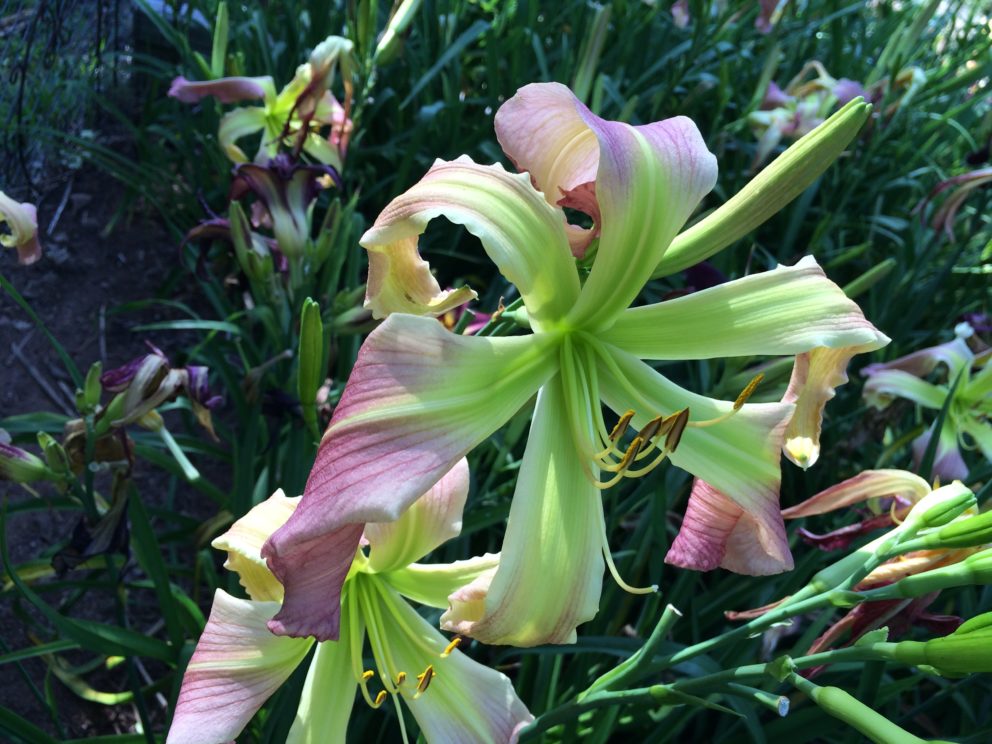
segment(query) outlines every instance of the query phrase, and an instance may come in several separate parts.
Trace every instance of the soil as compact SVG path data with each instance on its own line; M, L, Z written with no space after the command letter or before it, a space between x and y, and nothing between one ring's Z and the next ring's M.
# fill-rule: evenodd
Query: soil
M0 251L0 271L30 304L51 333L60 341L83 373L98 359L106 371L144 353L147 339L170 354L180 351L188 339L173 332L141 333L130 330L136 325L178 317L175 311L161 306L121 313L115 311L121 304L158 296L167 279L178 270L177 240L153 219L139 214L104 238L101 234L120 202L122 189L101 173L78 173L67 189L63 184L38 201L39 233L45 254L34 266L18 267L14 250ZM0 291L0 422L8 416L43 411L73 414L74 387L53 347L29 317L6 293ZM78 739L103 734L132 732L135 719L126 706L109 707L83 701L47 672L47 664L36 657L17 665L6 665L0 674L0 704L55 735ZM14 565L53 553L53 548L66 542L80 513L47 509L10 515L6 538ZM37 620L37 611L10 591L0 593L0 654L34 645L18 612ZM114 623L113 595L104 590L91 590L68 611L74 616ZM134 480L147 505L152 506L170 477L139 461L135 464ZM190 488L181 483L176 496L176 508L194 516L208 516L211 511ZM64 730L59 733L29 684L44 692L47 677ZM15 484L0 480L0 499L14 503L35 497ZM199 302L181 287L192 282L178 281L171 297L196 306ZM51 232L47 230L66 193L65 207ZM45 595L51 603L59 599L57 593ZM22 442L23 446L37 453L37 447ZM120 681L119 674L105 682Z

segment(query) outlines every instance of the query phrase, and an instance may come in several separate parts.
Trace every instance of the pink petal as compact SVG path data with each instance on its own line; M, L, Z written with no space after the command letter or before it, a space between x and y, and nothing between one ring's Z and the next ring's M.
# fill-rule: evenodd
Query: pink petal
M861 374L869 378L879 372L887 370L898 370L922 378L934 371L939 364L943 364L947 366L952 377L965 365L970 365L974 358L973 354L965 341L959 337L949 342L932 347L925 348L910 354L885 363L876 363L868 365L862 369Z
M556 369L557 356L542 335L508 338L470 337L451 334L436 320L395 313L368 336L330 425L325 434L301 502L291 519L264 544L263 555L285 588L285 605L270 625L274 633L294 635L314 635L323 640L337 637L340 587L354 557L364 523L395 521L411 503L435 485L464 455L512 416Z
M307 654L311 644L307 641L275 637L266 628L266 621L279 606L275 603L237 599L217 589L209 619L186 670L166 744L222 744L236 738L265 701L281 686Z
M800 504L783 510L783 518L790 519L822 514L878 497L895 497L914 504L931 491L929 484L923 479L916 475L907 471L890 469L864 471L816 494Z
M769 575L791 570L793 563L782 519L775 504L767 502L755 504L755 508L745 510L706 482L697 478L694 483L682 526L665 559L668 564L703 571L721 567L734 572L749 575Z
M961 454L953 427L949 421L945 421L937 446L931 474L945 482L967 479L969 469ZM927 431L915 439L912 444L912 451L914 463L917 469L922 461L933 434L937 422L933 422Z
M264 99L266 92L266 86L272 87L272 81L270 77L232 77L206 81L190 81L181 75L173 80L167 95L185 103L196 103L206 97L214 96L222 103L233 103L241 101Z

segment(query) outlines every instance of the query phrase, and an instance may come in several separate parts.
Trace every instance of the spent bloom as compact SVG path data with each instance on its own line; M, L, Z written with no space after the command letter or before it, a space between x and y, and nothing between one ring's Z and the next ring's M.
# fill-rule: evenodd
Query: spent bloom
M272 635L265 625L278 610L284 592L261 558L260 549L267 537L296 511L300 498L287 498L280 490L254 508L212 544L228 553L227 568L236 572L251 599L238 599L219 589L216 593L209 620L186 670L167 744L221 744L237 737L266 699L274 693L316 645L288 742L344 742L357 689L367 704L377 709L392 695L403 726L399 699L409 708L428 742L509 742L532 718L504 675L473 661L416 612L403 597L437 607L446 607L449 592L498 565L498 556L488 555L451 564L421 564L413 562L460 532L462 513L468 489L468 467L463 459L395 523L366 525L364 539L370 551L358 550L347 568L341 597L342 628L339 640L320 643L308 638L289 638ZM367 638L374 669L366 669L364 650Z
M925 198L915 207L914 212L922 213L925 206L939 195L949 189L953 189L942 204L930 216L930 225L935 230L942 230L949 240L954 240L954 225L960 208L971 194L992 182L992 166L975 170L946 179L938 183Z
M370 254L369 306L386 321L369 335L327 430L298 511L262 548L269 565L286 587L286 601L269 626L278 634L336 637L340 621L333 602L316 608L308 593L336 596L365 522L395 520L416 497L537 395L528 443L519 472L499 569L453 597L444 625L487 642L523 645L574 641L576 626L596 615L604 564L616 575L608 545L600 492L625 479L642 477L667 459L725 492L738 524L733 539L751 541L770 562L740 568L768 573L792 567L778 502L780 452L800 442L805 464L815 461L820 409L840 365L858 350L876 349L887 341L810 258L655 305L630 308L694 208L716 182L716 163L694 124L683 116L637 127L596 117L562 84L527 85L501 107L494 121L499 142L522 174L468 160L437 161L421 181L388 205L361 241ZM416 248L429 220L441 215L466 228L520 293L532 333L508 337L456 335L432 318L471 298L443 293ZM806 373L793 402L747 404L752 385L735 401L717 401L689 392L643 361L760 355L807 355ZM561 204L582 209L595 220L591 228L568 224ZM710 255L684 250L663 273L679 270ZM583 283L573 255L593 250L594 261ZM606 426L603 403L620 418L613 428Z
M262 131L262 137L256 161L263 161L278 155L280 143L291 145L297 154L301 149L320 162L340 171L352 126L348 113L351 97L351 41L332 35L315 47L308 61L298 68L292 80L277 95L274 80L269 76L253 77L232 77L196 82L180 76L173 80L168 95L186 103L195 103L206 97L216 97L222 104L261 99L262 106L236 108L223 116L217 137L226 155L236 163L249 161L237 141ZM330 92L335 67L341 65L346 96L343 107ZM325 125L331 128L326 137L320 132Z
M29 265L37 261L42 256L42 250L37 234L37 215L35 206L29 203L19 203L0 191L0 245L10 248L14 248L18 254L18 262L23 265Z
M867 402L879 409L886 408L896 397L909 400L926 409L939 412L950 399L946 417L940 431L932 473L946 480L966 478L969 471L960 449L977 449L986 460L992 461L992 426L988 423L992 412L992 357L988 350L976 355L971 349L965 339L972 335L972 329L966 322L956 327L956 336L952 341L920 350L889 362L867 365L861 373L867 377L863 393ZM936 420L913 442L912 449L915 462L919 465L935 432ZM940 382L930 382L927 378L938 371L943 373Z

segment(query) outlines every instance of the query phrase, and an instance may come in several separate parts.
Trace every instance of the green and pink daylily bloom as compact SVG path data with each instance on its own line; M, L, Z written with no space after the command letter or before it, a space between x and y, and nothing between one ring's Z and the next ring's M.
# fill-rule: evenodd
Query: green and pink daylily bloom
M778 505L782 445L806 465L816 459L820 409L827 396L821 385L838 377L837 361L888 342L810 258L666 302L630 308L688 217L716 182L717 166L695 125L683 116L639 127L600 119L559 84L525 86L498 111L494 125L503 150L525 175L466 159L436 162L420 182L389 204L360 242L370 253L369 304L377 317L389 316L367 339L325 436L299 509L262 549L273 571L286 586L286 601L269 626L276 634L330 638L339 634L339 612L323 598L338 591L365 522L396 520L416 497L537 395L528 443L519 474L498 571L453 594L444 625L486 642L525 645L574 642L576 626L597 614L604 564L612 570L600 491L627 477L639 477L667 459L727 494L728 506L750 516L739 532L773 560L739 565L743 572L785 571L792 566ZM471 289L443 293L416 248L429 220L442 215L479 238L487 254L521 295L533 334L510 337L459 336L431 318L472 297ZM790 401L758 404L715 400L682 389L644 361L799 354L807 359ZM561 205L581 206L596 222L591 229L569 225ZM573 256L584 252L590 239L598 240L593 265L583 282ZM603 403L621 418L611 430L604 421Z
M29 203L19 203L0 191L0 226L6 226L0 229L0 246L16 249L18 256L18 262L23 265L29 265L37 261L43 255L37 232L37 218L36 207Z
M277 95L273 77L230 77L207 81L190 81L181 76L173 80L168 95L185 103L195 103L207 97L215 97L222 103L262 100L262 106L238 108L224 115L220 123L218 138L226 155L236 164L250 160L237 143L243 138L262 132L261 142L255 162L264 162L278 154L281 142L293 143L319 162L341 170L352 126L348 113L351 91L351 42L341 37L330 36L313 50L309 61L299 67L293 79ZM343 107L330 92L334 69L338 63L342 68L347 103ZM319 130L330 125L330 133L325 138Z
M948 396L953 395L940 433L933 465L933 474L945 480L965 479L970 471L961 454L961 447L978 450L986 461L992 461L992 428L989 424L992 407L992 356L988 350L976 357L963 337L971 336L972 330L967 324L960 324L958 330L962 333L949 342L920 350L889 362L869 365L861 371L867 378L863 391L865 399L876 408L884 409L896 398L910 400L919 406L936 412L944 408ZM936 420L925 433L914 440L912 447L914 461L919 465L934 434ZM927 378L942 366L947 373L941 382L930 382ZM955 380L958 384L951 393Z
M409 708L428 742L503 743L514 741L517 732L533 719L505 676L470 659L412 608L403 596L433 607L446 608L450 592L498 566L498 556L488 555L451 564L420 564L414 562L459 532L470 478L463 459L394 523L366 525L363 542L370 550L354 552L341 595L342 627L339 640L319 643L311 639L274 636L266 627L283 600L283 589L259 555L263 542L296 511L300 498L288 498L280 491L250 511L212 545L228 552L227 568L236 572L251 599L238 599L218 589L209 619L186 670L167 744L221 744L235 739L263 704L313 651L297 714L287 740L291 744L344 742L357 690L368 704L377 708L392 695L402 723L400 700ZM365 638L370 646L374 670L365 669Z

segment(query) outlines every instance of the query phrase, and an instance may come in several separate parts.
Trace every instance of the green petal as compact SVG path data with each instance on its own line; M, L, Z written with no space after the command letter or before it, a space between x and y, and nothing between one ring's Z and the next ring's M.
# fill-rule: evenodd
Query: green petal
M556 377L541 388L512 504L499 567L487 590L480 584L452 596L452 609L441 619L445 627L489 643L529 646L545 643L575 643L577 625L592 619L598 611L604 569L601 494L587 478L575 451L566 414L566 402L560 377ZM484 602L478 602L482 591L485 595Z
M780 403L746 404L735 414L723 422L704 428L687 428L671 458L673 464L702 479L745 509L777 498L780 479L780 457L785 428L794 410L792 404ZM599 371L600 391L604 402L617 413L635 410L634 425L640 427L656 415L667 414L689 407L690 422L714 419L732 411L734 403L713 400L681 388L641 361L623 351L604 345L613 364L601 364Z
M907 372L896 369L886 369L871 374L863 387L863 395L870 404L880 409L884 408L896 397L911 400L922 406L933 409L941 409L947 396L947 390L927 382Z
M507 279L516 286L524 300L533 326L538 329L560 320L571 307L579 293L579 281L565 232L564 212L546 203L542 194L534 189L526 174L510 174L499 165L481 166L464 156L450 162L438 160L420 181L389 204L360 242L369 251L389 254L422 233L433 218L443 215L480 239L487 253ZM381 308L379 312L401 310L405 308ZM370 276L369 284L374 286L379 279Z
M349 720L354 702L357 685L353 676L350 629L349 622L343 622L339 640L318 643L309 668L294 721L285 744L344 744Z
M383 579L401 594L419 603L441 609L448 609L450 595L484 575L491 575L499 564L500 554L487 554L447 564L413 564L381 575Z
M643 359L671 360L760 355L793 355L818 347L871 346L876 349L889 340L867 321L856 304L847 298L839 287L828 279L812 257L805 257L793 267L783 266L672 300L627 310L605 336L609 343Z
M249 159L237 144L237 140L260 131L264 129L266 121L265 109L261 107L244 107L230 111L222 117L219 127L218 138L221 146L226 155L235 163L248 162Z

